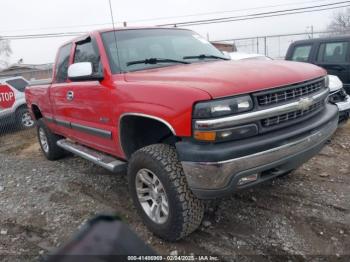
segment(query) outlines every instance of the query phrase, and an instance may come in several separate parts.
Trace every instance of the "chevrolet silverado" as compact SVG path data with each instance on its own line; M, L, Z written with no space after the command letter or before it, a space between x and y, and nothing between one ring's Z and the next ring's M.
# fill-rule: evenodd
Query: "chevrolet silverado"
M231 61L207 41L193 31L176 28L120 28L122 29L96 31L68 42L59 49L52 81L26 88L26 100L37 123L38 138L44 155L50 160L60 159L68 151L116 173L127 171L130 194L139 213L147 227L158 236L170 241L175 241L193 232L201 223L204 211L204 200L221 197L289 173L319 152L337 128L338 108L327 101L329 93L327 72L323 69L309 64L281 61L267 61L261 60Z

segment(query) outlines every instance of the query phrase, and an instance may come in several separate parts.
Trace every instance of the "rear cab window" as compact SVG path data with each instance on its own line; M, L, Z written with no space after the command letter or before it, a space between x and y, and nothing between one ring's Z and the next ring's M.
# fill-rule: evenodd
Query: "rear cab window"
M345 41L341 41L339 42L333 42L321 43L319 49L317 58L317 62L323 63L334 64L338 64L345 63L349 61L348 57L349 51L349 42Z
M308 45L306 45L296 46L293 51L292 55L291 60L301 62L308 62L309 60L312 48L312 44Z
M72 45L71 43L60 48L57 60L56 69L55 68L56 83L63 83L67 81L68 75L68 71L69 61Z

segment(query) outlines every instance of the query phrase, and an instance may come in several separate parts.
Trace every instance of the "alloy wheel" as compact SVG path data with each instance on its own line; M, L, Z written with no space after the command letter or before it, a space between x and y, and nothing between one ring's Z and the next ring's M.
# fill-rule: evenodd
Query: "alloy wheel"
M142 169L137 172L135 181L136 185L136 190L138 199L144 211L150 219L154 222L158 224L163 224L167 221L169 214L169 205L167 196L163 185L157 176L151 171L147 169Z
M49 146L47 137L45 131L44 132L43 128L39 128L39 137L40 143L44 152L47 153L49 152Z
M24 112L21 117L21 121L22 125L23 126L27 128L33 127L34 125L34 121L31 116L29 112Z

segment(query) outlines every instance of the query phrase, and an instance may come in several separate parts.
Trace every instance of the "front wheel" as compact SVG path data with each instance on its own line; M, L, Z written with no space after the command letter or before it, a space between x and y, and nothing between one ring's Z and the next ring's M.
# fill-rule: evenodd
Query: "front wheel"
M166 240L171 241L175 241L180 239L191 233L198 228L202 221L204 210L203 202L194 195L189 188L181 164L177 158L177 154L174 148L168 145L160 144L156 144L141 149L133 154L129 163L128 175L129 189L137 210L146 225L153 233Z

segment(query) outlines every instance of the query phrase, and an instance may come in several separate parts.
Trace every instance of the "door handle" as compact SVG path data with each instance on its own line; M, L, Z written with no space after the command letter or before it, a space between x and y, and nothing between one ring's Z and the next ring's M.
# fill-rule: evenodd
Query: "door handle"
M74 92L72 91L68 91L66 95L67 100L71 101L72 99L73 101L74 96Z

